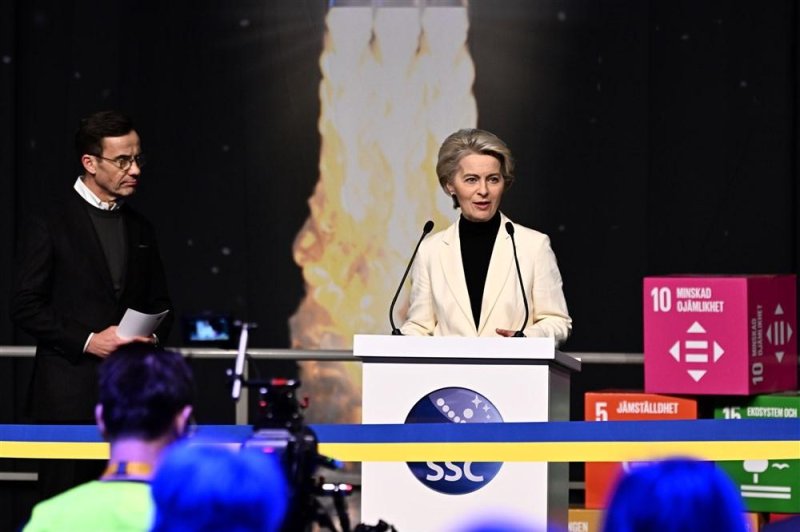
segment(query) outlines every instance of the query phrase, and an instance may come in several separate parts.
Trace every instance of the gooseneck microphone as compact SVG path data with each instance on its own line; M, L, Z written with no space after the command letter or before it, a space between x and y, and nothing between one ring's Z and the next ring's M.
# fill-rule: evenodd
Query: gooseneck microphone
M519 264L516 247L514 236L514 226L510 221L505 224L506 231L511 238L515 263L518 276L519 284L522 293L525 312L525 318L521 327L514 335L514 337L525 337L524 330L529 318L529 309L522 276Z
M397 299L412 265L420 244L427 234L430 233L434 226L434 222L428 219L423 228L422 233L417 243L413 253L409 261L406 269L400 282L396 292L392 300L389 311L389 320L392 328L391 335L403 335L395 325L393 318L393 311Z

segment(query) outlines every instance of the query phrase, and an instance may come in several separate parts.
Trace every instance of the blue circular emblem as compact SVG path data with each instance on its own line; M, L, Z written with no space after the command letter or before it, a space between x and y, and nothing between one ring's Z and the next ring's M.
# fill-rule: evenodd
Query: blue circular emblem
M479 393L465 388L452 387L436 390L421 398L412 408L406 418L405 423L480 423L503 422L503 418L497 408L485 397ZM450 494L464 494L476 491L489 483L498 474L503 462L408 462L407 464L413 475L426 486L441 493Z

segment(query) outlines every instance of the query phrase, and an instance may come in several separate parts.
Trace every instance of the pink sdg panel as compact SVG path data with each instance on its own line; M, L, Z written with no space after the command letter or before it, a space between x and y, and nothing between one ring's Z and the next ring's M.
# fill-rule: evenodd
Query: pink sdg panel
M794 282L792 276L724 277L675 276L671 277L647 277L644 282L644 325L645 391L651 393L748 395L761 392L792 389L790 373L795 376L797 360L797 350L790 356L788 347L784 355L786 368L791 367L793 371L784 371L783 364L776 365L765 361L765 353L757 357L750 357L756 331L749 315L754 301L762 301L762 315L767 311L766 297L784 297L786 301L783 311L786 316L789 308L795 309L793 288L784 295L785 284L776 281L787 277L790 284Z
M750 294L748 312L750 327L750 375L751 383L757 392L792 390L797 389L797 370L798 358L796 329L797 325L796 282L795 276L755 276L750 279Z

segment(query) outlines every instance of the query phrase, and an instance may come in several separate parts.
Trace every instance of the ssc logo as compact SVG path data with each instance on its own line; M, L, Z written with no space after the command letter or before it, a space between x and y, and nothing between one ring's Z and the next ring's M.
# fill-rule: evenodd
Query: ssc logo
M497 408L485 397L475 391L464 388L451 387L437 390L423 397L413 406L404 423L477 423L504 422ZM488 484L497 474L502 466L502 462L408 462L408 466L414 476L427 487L444 494L466 494L477 490Z

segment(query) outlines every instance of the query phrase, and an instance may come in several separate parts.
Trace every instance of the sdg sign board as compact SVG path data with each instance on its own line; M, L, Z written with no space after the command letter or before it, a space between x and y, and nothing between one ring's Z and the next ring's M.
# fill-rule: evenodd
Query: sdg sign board
M644 319L645 391L650 393L746 395L797 389L797 334L796 275L756 275L730 277L671 276L645 278L643 295Z
M748 511L787 513L800 513L800 460L786 460L775 459L767 460L725 461L717 462L738 486ZM771 418L797 419L800 424L800 392L782 394L762 395L738 401L720 402L713 413L716 419L734 419Z

